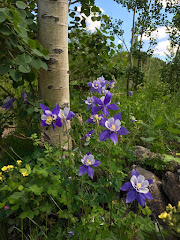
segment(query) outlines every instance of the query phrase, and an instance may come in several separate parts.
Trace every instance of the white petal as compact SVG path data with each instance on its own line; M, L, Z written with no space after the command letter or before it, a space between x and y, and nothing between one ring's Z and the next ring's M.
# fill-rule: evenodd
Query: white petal
M41 120L46 120L47 119L47 115L43 114L41 116Z
M137 179L138 179L138 183L140 183L144 182L145 178L144 176L140 175L139 175Z
M137 183L137 179L135 175L133 175L130 180L131 183L133 187L135 187Z
M69 108L66 108L65 106L64 111L64 116L67 117L69 113Z
M144 194L149 192L149 189L147 188L140 188L139 187L138 192L143 193L144 193Z
M52 112L49 110L45 110L45 114L48 115L52 115Z
M144 188L145 188L149 186L149 183L146 179L145 181L141 183L141 187Z

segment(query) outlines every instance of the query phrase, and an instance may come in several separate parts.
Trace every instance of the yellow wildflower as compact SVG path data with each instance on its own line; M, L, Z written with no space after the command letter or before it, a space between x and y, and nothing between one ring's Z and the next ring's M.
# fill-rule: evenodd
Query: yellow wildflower
M6 171L8 168L5 166L1 168L2 171Z
M0 177L2 174L2 172L0 172Z
M2 180L2 177L0 177L0 180Z
M20 165L21 165L22 161L21 160L17 160L17 164Z
M178 209L180 209L180 201L178 201Z
M168 215L166 211L162 213L158 216L160 219L166 219Z
M22 173L23 176L28 176L28 175L27 171L23 172Z
M8 165L7 168L9 169L13 169L15 167L12 165Z
M170 209L173 209L172 205L169 203L168 206Z

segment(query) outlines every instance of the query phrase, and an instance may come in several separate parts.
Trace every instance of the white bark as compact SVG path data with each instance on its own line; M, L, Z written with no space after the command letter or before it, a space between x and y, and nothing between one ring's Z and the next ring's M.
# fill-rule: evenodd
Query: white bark
M69 96L69 74L68 51L68 0L38 0L38 39L43 46L49 50L50 54L50 60L47 61L48 67L48 71L41 70L39 76L39 95L40 99L47 100L54 108L56 103L59 104L60 108L69 107L70 103ZM51 142L57 145L65 139L62 132L62 128L56 127L56 131L53 131L52 127L49 127L49 129L46 133Z

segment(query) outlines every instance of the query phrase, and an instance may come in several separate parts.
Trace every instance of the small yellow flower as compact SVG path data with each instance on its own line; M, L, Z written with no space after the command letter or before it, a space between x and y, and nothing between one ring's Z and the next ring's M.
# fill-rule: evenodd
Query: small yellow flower
M178 201L178 209L180 209L180 201Z
M28 176L27 170L26 172L22 172L23 177L24 176Z
M17 160L17 164L20 165L21 165L22 161L21 160Z
M0 180L2 180L2 177L0 177Z
M174 209L173 208L171 204L168 204L168 206L170 209Z
M0 177L2 174L2 172L0 172Z
M6 171L8 168L5 166L1 168L2 171Z
M15 167L12 165L8 165L7 168L9 169L13 169Z
M168 215L166 211L162 213L158 216L160 219L166 219Z

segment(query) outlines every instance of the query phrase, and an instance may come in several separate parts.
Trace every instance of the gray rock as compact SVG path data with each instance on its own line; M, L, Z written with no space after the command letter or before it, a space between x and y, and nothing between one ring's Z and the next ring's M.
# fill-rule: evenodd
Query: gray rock
M179 200L180 202L180 183L178 178L178 174L177 176L176 174L169 171L167 172L166 172L164 176L162 181L162 185L163 189L171 203L175 206L177 206L178 202Z
M157 153L157 154L150 151L149 149L142 146L135 146L135 152L134 152L137 158L137 160L148 159L146 158L151 159L158 158L163 159L162 155Z

